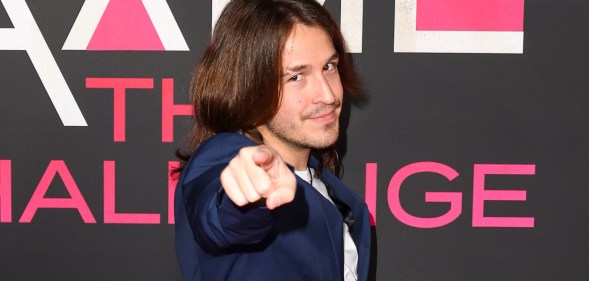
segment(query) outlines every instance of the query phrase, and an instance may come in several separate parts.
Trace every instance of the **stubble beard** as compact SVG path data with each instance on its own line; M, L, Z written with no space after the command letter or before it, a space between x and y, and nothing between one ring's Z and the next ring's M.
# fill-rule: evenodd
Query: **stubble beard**
M297 124L287 117L283 116L277 116L266 125L269 132L273 134L276 138L280 140L285 144L294 149L323 149L333 145L337 141L339 133L339 118L337 118L332 122L324 125L320 131L314 132L309 130L303 131L305 129L301 126L297 131ZM299 124L305 124L303 122Z

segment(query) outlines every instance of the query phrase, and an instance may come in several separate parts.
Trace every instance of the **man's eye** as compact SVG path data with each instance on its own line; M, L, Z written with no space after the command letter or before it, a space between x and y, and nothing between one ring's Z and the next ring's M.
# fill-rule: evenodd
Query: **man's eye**
M329 63L325 65L323 69L325 71L335 70L336 68L336 64L334 63Z
M303 78L302 74L298 74L294 76L289 79L288 81L301 81Z

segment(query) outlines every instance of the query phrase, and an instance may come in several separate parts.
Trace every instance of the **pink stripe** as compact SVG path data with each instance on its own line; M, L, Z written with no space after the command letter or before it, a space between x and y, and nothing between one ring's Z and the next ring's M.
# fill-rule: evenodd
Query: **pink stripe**
M164 50L163 45L144 6L140 0L110 0L110 1L103 15L86 50Z
M0 223L8 223L12 222L12 182L11 178L12 174L11 169L11 160L0 160Z
M422 31L523 31L524 13L524 0L417 0L416 29Z
M111 160L106 160L103 162L104 170L104 224L160 224L160 214L152 213L120 213L116 212L116 190L115 181L116 183L115 174L115 161Z
M193 106L190 104L174 104L174 80L171 78L163 78L162 81L162 142L174 142L174 116L193 116Z
M168 161L168 224L175 224L174 203L175 192L178 180L178 175L172 175L172 171L175 169L179 167L180 163L179 161Z
M376 214L377 208L376 210L377 188L377 163L366 163L366 173L365 177L366 181L365 190L365 201L368 207L370 219L371 226L376 226Z

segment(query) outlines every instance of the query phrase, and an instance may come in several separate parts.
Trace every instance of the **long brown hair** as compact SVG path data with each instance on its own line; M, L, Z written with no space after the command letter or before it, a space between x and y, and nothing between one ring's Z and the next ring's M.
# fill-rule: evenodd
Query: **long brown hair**
M357 92L358 81L348 56L344 40L338 26L328 12L315 0L232 0L224 9L217 22L211 39L192 77L190 90L195 114L193 127L188 136L186 148L177 151L177 155L183 162L177 172L182 170L184 164L203 141L220 132L241 132L258 142L263 143L262 137L255 127L268 123L279 110L282 95L280 78L282 74L282 55L285 43L296 23L321 28L331 37L335 49L340 56L338 67L345 94L353 94ZM325 149L313 150L312 154L320 159L323 165L335 173L340 164L334 145Z

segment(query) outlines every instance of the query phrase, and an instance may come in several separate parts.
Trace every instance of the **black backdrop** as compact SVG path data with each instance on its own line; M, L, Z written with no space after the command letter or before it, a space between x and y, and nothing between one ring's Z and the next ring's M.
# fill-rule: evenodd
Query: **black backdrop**
M578 0L525 0L523 54L395 52L395 17L395 0L363 0L362 50L351 54L364 84L364 97L350 105L341 145L345 168L343 180L375 207L375 261L373 275L374 280L584 280L588 247L585 237L589 234L586 179L589 133L588 88L589 2ZM0 280L179 280L173 247L173 225L169 223L168 183L167 168L191 120L185 116L174 117L173 143L162 140L162 93L169 93L173 82L174 104L186 104L189 77L210 35L213 1L168 0L169 8L190 50L151 51L131 50L91 51L62 48L85 2L80 0L37 0L23 1L3 0L0 6L0 244ZM13 2L23 2L32 15L88 126L64 126L27 48L12 45L13 36L26 39L29 32L14 22ZM135 81L126 78L143 78L144 85L129 86L125 92L126 104L116 110L125 109L125 137L115 141L113 83ZM508 201L514 197L481 201L474 195L476 175L489 167L500 167L495 173L484 176L484 189L507 193L515 190L525 192L525 201ZM431 161L458 173L452 181L437 172L418 173L404 180L397 198L390 178L414 164L425 168ZM398 202L407 213L416 217L438 217L461 206L458 216L445 222L442 226L427 228L411 226L391 206ZM473 206L482 207L484 217L533 217L533 224L504 227L473 225ZM460 192L462 198L454 204L425 202L425 192ZM340 1L326 1L325 5L337 18L341 18ZM109 78L104 89L92 85L96 78ZM528 168L528 174L508 170L518 165ZM143 217L124 216L130 213L144 213Z

